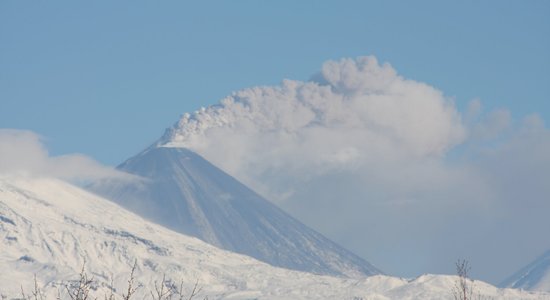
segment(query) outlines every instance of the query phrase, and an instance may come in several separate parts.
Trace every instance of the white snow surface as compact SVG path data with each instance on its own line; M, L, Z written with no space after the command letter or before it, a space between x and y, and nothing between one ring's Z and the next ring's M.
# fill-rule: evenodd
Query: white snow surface
M21 287L30 295L34 286L33 275L35 274L39 288L43 290L47 299L56 299L59 290L62 299L68 299L62 284L78 278L78 274L84 263L86 272L95 279L93 294L101 299L107 292L112 278L117 295L121 295L126 286L132 264L138 262L135 276L139 287L134 299L150 299L149 293L156 281L160 281L163 275L174 283L183 280L185 289L189 292L197 280L203 289L196 299L305 299L452 299L451 291L457 277L444 275L423 275L411 280L380 275L355 279L348 279L316 275L273 267L248 257L219 249L194 238L183 235L149 222L105 199L98 197L70 184L55 179L37 178L3 178L0 183L0 299L19 298ZM511 289L500 289L476 280L475 288L481 296L499 299L550 299L549 294L522 291Z
M501 283L501 286L535 291L543 291L550 292L550 249L542 255Z

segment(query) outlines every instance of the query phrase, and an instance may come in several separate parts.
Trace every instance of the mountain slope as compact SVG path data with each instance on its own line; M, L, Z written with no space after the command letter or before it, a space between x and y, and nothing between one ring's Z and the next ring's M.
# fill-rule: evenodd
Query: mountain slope
M197 280L203 289L198 298L223 299L453 299L450 292L456 280L454 276L424 275L412 280L378 275L360 279L347 279L315 275L273 267L250 258L216 248L197 239L185 236L149 222L109 201L96 196L61 181L49 179L0 178L0 299L20 296L21 286L30 294L34 286L32 275L36 275L38 285L45 293L45 299L57 299L58 290L62 299L68 299L63 284L76 278L85 261L87 273L94 277L93 297L103 298L112 280L118 296L124 292L132 265L135 260L137 266L135 276L138 289L134 299L149 299L149 293L165 274L170 283L177 283L182 278L185 291L190 291ZM481 281L474 284L481 295L500 299L544 299L548 294L522 292L517 290L498 289Z
M518 288L535 291L545 291L550 292L550 250L549 250L526 266L501 283L500 286L505 287Z
M338 275L353 277L380 274L380 271L359 257L341 247L298 221L192 151L182 148L152 147L129 159L117 168L121 170L147 179L137 183L103 181L90 186L91 190L153 221L176 231L199 238L209 243L227 250L247 255L276 266L319 274Z

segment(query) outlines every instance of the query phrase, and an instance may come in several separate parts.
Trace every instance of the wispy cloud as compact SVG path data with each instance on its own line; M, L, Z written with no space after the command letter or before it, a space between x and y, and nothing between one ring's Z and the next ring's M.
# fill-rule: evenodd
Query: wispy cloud
M471 258L484 278L497 281L550 245L545 237L550 221L543 213L549 211L550 153L550 134L538 116L529 116L518 124L506 108L484 113L481 100L473 100L463 115L442 92L426 84L401 77L389 64L380 64L373 56L326 62L319 73L307 82L284 80L281 85L250 88L236 92L215 105L184 116L165 135L159 143L165 146L186 147L192 149L310 224L351 248L387 271L411 276L421 272L452 272L453 262L458 256Z
M50 156L39 135L30 131L10 129L0 129L0 175L7 175L32 176L47 176L71 181L80 182L105 178L131 179L130 175L100 164L87 156L80 154L73 154L58 156Z

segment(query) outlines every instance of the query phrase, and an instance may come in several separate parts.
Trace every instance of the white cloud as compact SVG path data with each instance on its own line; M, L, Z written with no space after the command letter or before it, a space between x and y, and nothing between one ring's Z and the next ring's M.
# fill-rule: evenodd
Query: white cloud
M512 118L509 110L505 109L498 109L489 113L485 118L478 122L474 124L471 133L472 138L476 139L485 140L489 140L493 139L497 137L508 129L511 125Z
M216 105L186 115L158 142L167 146L186 147L196 151L207 159L282 206L300 219L357 252L386 271L413 277L421 272L453 272L453 262L460 257L470 258L483 279L497 280L511 272L550 245L545 237L550 219L542 215L550 210L547 199L550 165L550 136L540 117L527 117L523 125L515 126L509 111L501 108L484 115L480 99L472 101L464 117L441 91L426 84L403 78L388 64L379 64L373 56L327 62L310 82L284 80L280 86L255 87L236 92Z
M468 258L475 267L473 275L497 283L550 247L550 242L546 237L550 222L548 215L550 208L550 131L542 126L540 118L530 116L520 125L509 128L505 138L498 136L493 140L472 140L456 149L457 153L449 153L450 158L438 157L415 159L394 163L384 161L355 169L330 173L310 179L303 185L295 186L294 192L282 205L294 215L375 263L387 272L404 276L415 276L422 272L453 273L452 262L459 258Z
M0 175L7 175L34 176L45 176L54 177L66 180L82 182L88 180L94 180L107 177L112 178L129 179L131 176L100 164L88 157L80 154L74 154L51 157L41 140L40 136L30 131L9 129L0 129Z
M185 114L175 126L167 132L163 141L168 146L182 146L195 150L228 172L272 198L279 198L278 193L288 194L288 190L278 192L276 187L265 187L265 179L291 175L300 179L333 170L356 168L360 165L373 163L443 155L448 149L464 140L465 130L453 103L438 90L425 84L403 78L388 64L380 65L374 57L361 57L355 60L347 59L325 63L315 82L305 82L286 80L279 86L272 87L266 86L241 90L222 100L220 104L202 109L192 114Z

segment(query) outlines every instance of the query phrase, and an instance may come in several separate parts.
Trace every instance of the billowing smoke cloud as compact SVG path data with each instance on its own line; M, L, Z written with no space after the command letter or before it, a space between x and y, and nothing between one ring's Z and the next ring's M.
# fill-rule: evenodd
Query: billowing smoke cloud
M287 178L291 174L298 179L335 170L353 168L366 164L443 155L446 151L464 139L465 133L460 117L452 102L436 89L425 84L401 78L389 64L380 65L374 57L362 57L355 60L347 59L326 62L314 81L306 82L284 80L281 86L251 88L237 92L221 101L220 105L208 107L192 114L185 114L174 128L170 129L161 142L168 146L181 146L193 149L248 184L276 201L291 191L274 191L272 187L266 186L262 178L280 178L279 171Z
M78 154L66 155L51 157L42 142L41 137L30 131L7 129L0 129L0 175L35 176L43 176L52 177L77 182L82 182L104 178L131 179L130 175L120 172L108 167L103 166L86 156Z
M280 86L255 87L236 92L215 105L184 116L158 143L170 147L186 147L192 149L310 225L353 250L389 273L411 277L424 272L452 273L456 258L468 258L474 266L473 275L496 282L550 247L550 241L546 238L550 220L545 214L550 210L550 136L541 119L533 115L516 125L510 112L504 109L484 113L480 100L473 100L463 115L457 111L451 99L445 97L442 92L426 84L403 78L388 64L379 64L373 56L325 62L320 72L307 82L284 80Z

